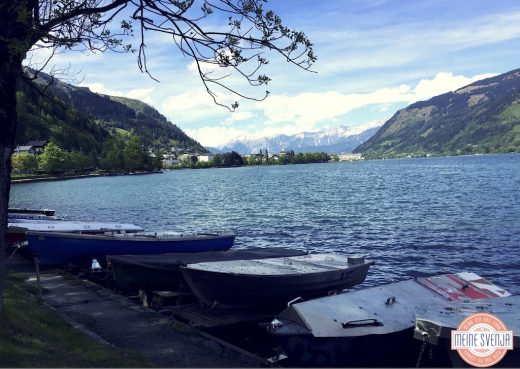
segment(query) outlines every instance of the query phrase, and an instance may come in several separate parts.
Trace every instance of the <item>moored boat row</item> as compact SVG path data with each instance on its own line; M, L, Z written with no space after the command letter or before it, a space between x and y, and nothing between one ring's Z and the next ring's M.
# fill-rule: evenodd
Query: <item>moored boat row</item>
M424 350L425 343L431 345L434 356L426 365L464 365L456 351L449 349L449 336L462 319L472 313L485 310L502 318L508 327L516 332L514 350L507 355L504 364L515 366L520 364L518 334L520 327L520 299L476 274L465 272L422 277L351 291L346 290L362 283L374 262L363 257L334 254L311 254L298 250L274 247L231 250L236 236L230 232L200 232L196 233L162 232L143 232L139 226L119 223L73 222L43 218L35 219L11 218L8 236L27 234L27 252L38 257L40 265L89 264L93 258L109 264L118 289L124 291L190 291L206 310L217 311L221 309L265 309L275 317L267 324L269 334L278 341L291 366L414 366ZM53 215L34 214L40 217L53 217Z

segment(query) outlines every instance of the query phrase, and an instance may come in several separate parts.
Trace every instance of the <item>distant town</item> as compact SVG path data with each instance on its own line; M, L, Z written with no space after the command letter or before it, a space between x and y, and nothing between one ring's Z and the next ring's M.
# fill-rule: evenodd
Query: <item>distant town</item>
M241 155L234 151L223 153L197 153L173 147L166 152L160 151L148 151L138 145L132 148L129 144L119 152L119 164L100 159L96 164L83 154L64 150L55 144L46 140L28 142L15 148L12 158L13 176L50 175L70 175L97 172L109 174L113 172L119 174L124 173L154 171L165 169L228 167L264 165L276 165L317 163L364 160L363 155L356 153L329 154L322 152L312 152L298 153L282 150L277 153L261 150L257 153Z

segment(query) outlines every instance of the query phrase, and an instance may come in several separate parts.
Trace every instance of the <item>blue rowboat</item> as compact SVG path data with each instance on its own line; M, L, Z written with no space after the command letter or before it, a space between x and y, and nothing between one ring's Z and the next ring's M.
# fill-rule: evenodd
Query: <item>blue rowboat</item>
M81 265L90 262L94 257L98 260L105 260L107 255L144 255L170 253L184 253L210 251L224 251L232 247L235 237L234 233L226 232L191 233L163 232L150 232L124 233L108 232L104 234L92 234L27 231L28 251L33 255L37 256L41 265L63 265L68 264Z

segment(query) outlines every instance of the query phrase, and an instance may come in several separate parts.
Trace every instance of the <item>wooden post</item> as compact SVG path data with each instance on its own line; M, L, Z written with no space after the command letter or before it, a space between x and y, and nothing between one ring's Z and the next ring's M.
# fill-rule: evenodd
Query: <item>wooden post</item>
M41 303L43 302L42 293L41 283L40 276L39 265L39 261L37 256L34 256L34 263L36 272L38 291L38 302Z

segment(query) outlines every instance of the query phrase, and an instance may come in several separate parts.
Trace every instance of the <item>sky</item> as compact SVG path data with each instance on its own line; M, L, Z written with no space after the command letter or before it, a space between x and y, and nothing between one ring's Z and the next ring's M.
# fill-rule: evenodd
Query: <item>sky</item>
M69 65L73 76L69 81L89 88L95 92L138 99L150 104L189 135L208 147L219 147L236 138L255 138L315 131L342 126L372 126L388 119L398 110L412 103L457 89L475 81L512 70L520 67L520 0L420 0L322 0L270 0L266 6L276 12L288 27L304 31L313 44L318 59L310 72L299 69L276 55L268 54L270 62L266 72L272 79L267 86L248 93L261 98L266 88L270 91L269 98L260 102L247 100L228 94L221 95L223 101L239 101L239 107L234 113L214 104L197 75L192 60L182 55L171 40L163 35L147 35L148 68L158 82L139 71L135 54L71 52L56 54L46 69ZM215 15L208 22L219 28L227 24L226 19ZM34 65L45 58L45 52L39 51L30 55L30 62ZM232 87L242 86L233 79Z

